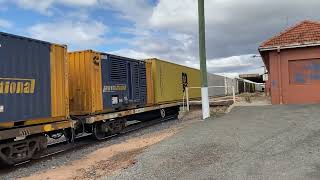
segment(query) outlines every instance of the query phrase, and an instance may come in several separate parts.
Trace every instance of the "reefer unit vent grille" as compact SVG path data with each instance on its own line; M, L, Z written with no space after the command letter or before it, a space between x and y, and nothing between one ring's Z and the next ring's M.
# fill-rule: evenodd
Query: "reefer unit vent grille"
M134 89L134 97L135 99L139 99L140 94L139 93L139 64L134 63L133 68L133 81L134 87L133 85Z
M122 81L127 79L127 70L126 63L125 61L119 60L115 58L111 58L111 70L110 77L112 81Z
M146 69L145 64L140 64L140 72L139 70L140 76L140 88L141 86L140 92L142 97L146 96L147 94L147 88L146 73Z

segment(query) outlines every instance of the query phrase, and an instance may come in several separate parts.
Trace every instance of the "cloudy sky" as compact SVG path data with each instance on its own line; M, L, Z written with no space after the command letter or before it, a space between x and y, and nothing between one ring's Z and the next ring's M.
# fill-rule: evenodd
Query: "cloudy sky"
M137 58L155 57L197 68L198 64L198 49L197 0L0 0L0 25L1 31L22 35L59 43L68 44L70 50L91 49ZM282 31L287 27L291 26L304 19L315 20L319 19L320 0L314 0L231 0L205 0L206 21L207 51L208 70L213 73L220 73L230 75L234 75L238 73L263 73L262 62L260 58L252 58L261 42Z

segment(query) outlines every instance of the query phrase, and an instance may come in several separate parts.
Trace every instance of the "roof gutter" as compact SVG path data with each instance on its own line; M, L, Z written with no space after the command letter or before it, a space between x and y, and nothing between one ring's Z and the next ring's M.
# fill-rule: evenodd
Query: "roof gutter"
M278 50L283 49L287 49L298 48L305 47L320 46L320 42L316 42L318 43L302 44L295 44L291 45L279 46L275 46L263 47L259 47L259 51L261 52L266 51Z

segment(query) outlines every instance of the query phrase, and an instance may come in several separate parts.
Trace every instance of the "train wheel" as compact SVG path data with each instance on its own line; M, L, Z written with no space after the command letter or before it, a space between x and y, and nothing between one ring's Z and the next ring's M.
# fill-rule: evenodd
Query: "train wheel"
M95 139L100 140L104 139L106 136L110 134L111 133L107 133L109 132L108 124L106 123L97 123L93 125L93 135Z
M39 159L44 151L47 149L48 142L46 137L44 138L40 138L38 143L38 147L36 151L34 153L32 157L32 159Z
M69 128L64 130L64 135L68 143L74 143L75 137L75 129L73 128Z
M107 137L108 136L119 133L126 127L126 119L118 119L111 122L103 122L97 123L92 126L92 134L95 139L100 140L101 140Z
M164 117L165 119L166 115L165 109L160 109L160 114L163 119Z

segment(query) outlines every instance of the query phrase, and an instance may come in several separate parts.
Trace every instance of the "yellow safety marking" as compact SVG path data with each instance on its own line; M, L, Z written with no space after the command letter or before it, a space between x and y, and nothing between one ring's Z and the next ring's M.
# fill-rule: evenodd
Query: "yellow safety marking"
M54 129L51 124L47 124L49 125L45 125L43 128L45 132L48 132L54 130Z

